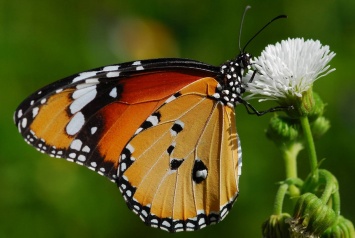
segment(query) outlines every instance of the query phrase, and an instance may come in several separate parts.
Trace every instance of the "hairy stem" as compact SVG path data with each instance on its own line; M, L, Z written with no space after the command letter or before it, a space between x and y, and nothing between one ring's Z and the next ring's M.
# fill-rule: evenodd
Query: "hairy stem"
M312 178L313 182L317 182L319 177L318 172L318 164L316 152L313 138L309 122L308 117L304 116L300 117L300 121L303 131L304 135L305 143L304 143L307 150L311 170Z
M297 157L299 153L303 148L302 144L297 142L295 143L290 144L292 145L285 146L282 149L282 154L284 161L285 165L286 179L293 179L298 178L297 169ZM289 188L289 192L291 197L299 196L300 192L298 188L294 185L290 185Z

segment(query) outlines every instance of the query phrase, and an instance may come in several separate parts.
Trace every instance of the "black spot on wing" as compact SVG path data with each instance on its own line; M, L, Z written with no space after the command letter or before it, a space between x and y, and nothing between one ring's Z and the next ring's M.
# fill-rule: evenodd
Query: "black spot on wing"
M197 184L202 182L203 181L207 178L208 170L204 163L201 160L197 159L194 164L192 172L192 177L193 179Z
M184 161L184 159L172 159L170 162L170 169L173 170L177 170L181 165Z
M161 115L160 112L156 112L152 114L152 115L148 117L146 121L145 120L141 126L142 129L146 129L156 125L160 122Z
M183 122L178 120L178 121L175 122L171 129L171 131L175 136L183 130L184 124Z
M167 150L167 152L169 155L170 156L175 147L174 145L170 145Z
M177 98L181 96L182 94L179 92L178 92L173 95Z

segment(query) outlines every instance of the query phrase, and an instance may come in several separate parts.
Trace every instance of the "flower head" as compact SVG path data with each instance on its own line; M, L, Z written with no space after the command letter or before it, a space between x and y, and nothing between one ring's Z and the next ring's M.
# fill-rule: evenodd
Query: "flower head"
M350 238L355 236L355 230L353 225L351 221L347 219L346 219L342 216L338 216L337 219L337 221L332 227L328 228L322 236L322 238L341 237L346 238Z
M290 39L284 40L274 45L270 45L265 48L259 57L252 60L253 65L257 72L250 83L253 72L249 72L245 78L248 92L251 93L244 99L258 98L262 101L267 100L286 100L292 98L301 98L303 93L309 90L312 86L314 81L326 75L336 69L330 69L329 62L336 54L330 51L328 46L322 46L319 41L309 40L304 41L303 38Z
M287 222L291 217L288 213L282 213L278 215L271 215L268 220L265 221L262 225L262 237L265 238L288 238L290 237L289 226Z
M292 219L288 219L290 233L292 237L307 237L314 238L319 237L330 227L336 222L337 216L333 209L326 204L319 198L315 195L311 193L303 193L298 199L294 209L294 214Z

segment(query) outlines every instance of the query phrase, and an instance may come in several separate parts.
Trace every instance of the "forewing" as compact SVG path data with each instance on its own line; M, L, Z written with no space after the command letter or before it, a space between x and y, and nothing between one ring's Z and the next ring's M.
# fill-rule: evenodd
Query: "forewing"
M187 85L207 75L215 74L212 67L195 61L172 59L139 61L103 67L89 71L80 73L51 84L39 90L25 100L15 112L14 119L19 131L28 143L35 147L40 151L54 157L63 158L84 165L97 172L108 177L114 181L116 177L119 157L124 147L142 123L170 97Z

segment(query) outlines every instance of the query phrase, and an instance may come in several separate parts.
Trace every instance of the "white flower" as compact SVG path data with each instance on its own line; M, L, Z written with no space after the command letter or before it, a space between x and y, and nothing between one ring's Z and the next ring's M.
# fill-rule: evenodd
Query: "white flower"
M250 94L243 99L259 98L259 101L272 100L280 100L289 98L302 97L302 93L306 91L312 86L314 81L326 75L336 69L330 69L329 62L336 54L330 51L328 46L322 46L319 41L299 39L301 38L291 39L287 39L273 45L268 45L261 54L261 56L252 60L253 66L257 71L253 80L249 82L254 71L249 71L244 79L247 86L247 90Z

